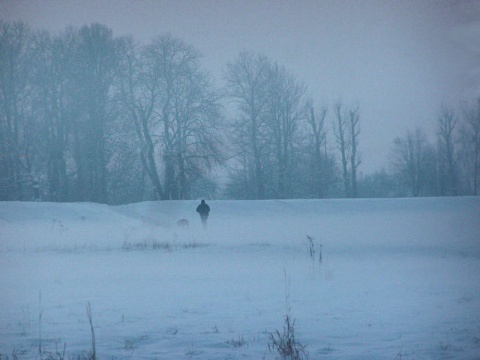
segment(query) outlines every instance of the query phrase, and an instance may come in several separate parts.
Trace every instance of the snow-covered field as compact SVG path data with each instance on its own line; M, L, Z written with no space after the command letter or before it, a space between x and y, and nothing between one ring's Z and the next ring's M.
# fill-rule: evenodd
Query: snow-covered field
M279 356L268 352L269 334L276 330L282 331L287 310L295 320L296 338L306 347L311 359L480 359L480 197L369 200L212 201L208 228L205 232L195 211L198 201L148 202L115 207L84 203L69 204L0 202L0 355L23 359L44 359L56 351L73 359L92 350L92 338L86 307L90 303L98 359L273 359ZM176 222L180 217L190 220L190 229L177 229ZM314 238L315 254L311 258L307 236Z

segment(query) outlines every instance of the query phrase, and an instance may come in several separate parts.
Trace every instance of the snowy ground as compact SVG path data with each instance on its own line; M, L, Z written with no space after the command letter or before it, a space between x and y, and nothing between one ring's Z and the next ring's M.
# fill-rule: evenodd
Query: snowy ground
M286 312L294 319L297 339L306 346L311 359L480 359L480 197L370 200L212 201L208 230L204 231L195 210L197 202L148 202L115 207L95 204L68 204L0 202L0 355L25 359L45 358L56 349L72 358L91 350L91 334L85 306L90 302L98 359L276 359L268 350L268 334L282 329ZM189 218L191 228L184 230L175 227L179 218ZM313 237L316 253L310 257L307 235Z

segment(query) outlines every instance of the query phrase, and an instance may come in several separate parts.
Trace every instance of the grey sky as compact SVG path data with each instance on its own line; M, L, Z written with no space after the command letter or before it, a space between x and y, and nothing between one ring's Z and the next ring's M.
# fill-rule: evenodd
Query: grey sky
M360 170L368 173L386 166L393 139L418 126L425 128L433 141L435 122L442 104L457 107L461 101L468 101L480 96L480 1L433 1L428 0L404 1L371 0L365 1L269 1L265 0L249 1L134 1L128 0L106 1L82 1L70 0L48 1L0 1L0 17L4 20L23 20L36 29L43 28L52 31L62 30L67 25L79 26L98 21L112 28L116 35L132 35L140 41L149 41L152 37L169 32L191 44L203 52L205 66L217 80L217 85L221 85L221 75L226 63L234 60L240 51L247 50L261 53L285 66L308 86L308 91L318 105L327 104L331 108L334 102L340 99L347 105L360 105L362 132L360 142L363 163Z

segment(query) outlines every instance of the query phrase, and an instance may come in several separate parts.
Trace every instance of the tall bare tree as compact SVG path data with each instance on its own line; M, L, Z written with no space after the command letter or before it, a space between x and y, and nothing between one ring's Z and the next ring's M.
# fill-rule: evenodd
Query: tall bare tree
M154 188L157 195L161 200L166 199L166 197L161 180L160 168L162 164L159 158L159 144L160 140L159 136L154 136L160 132L160 121L156 109L158 106L160 95L159 85L162 74L159 57L158 57L148 49L142 49L134 43L133 38L128 38L123 42L120 71L120 82L119 87L123 103L134 124L140 147L140 155L143 166Z
M394 139L393 158L393 163L395 171L401 182L405 184L409 189L412 196L417 197L419 196L422 189L425 185L427 166L427 161L428 145L425 133L421 128L417 128L414 132L408 131L405 137L402 138L398 137Z
M121 93L128 110L132 117L141 146L142 162L160 199L182 199L189 198L191 185L206 173L210 167L221 161L220 145L221 141L221 131L220 120L221 116L220 99L208 77L200 68L200 53L193 47L186 44L181 40L168 35L154 39L149 45L136 50L131 40L125 44L122 69L124 76L121 85Z
M246 52L242 52L234 62L227 65L227 70L225 75L227 86L227 93L230 98L234 100L238 110L238 116L235 121L234 126L235 141L239 146L241 152L245 154L246 164L246 168L253 168L253 182L255 190L254 198L259 199L265 199L265 179L264 168L265 156L267 152L266 145L267 132L266 123L266 109L268 98L268 78L270 67L270 61L265 57Z
M82 200L99 202L103 203L107 202L107 167L109 156L107 147L109 127L112 95L114 79L117 73L119 45L109 28L99 24L93 24L88 26L84 26L79 30L75 53L75 75L78 88L78 101L85 106L81 115L74 124L75 156L78 176L77 182L78 195Z
M334 133L341 160L342 174L344 191L346 197L358 197L357 173L357 169L361 163L358 150L360 129L359 125L359 108L345 109L341 102L337 102L334 107L335 118L334 123Z
M455 141L455 131L457 123L457 118L453 110L443 108L440 116L438 119L438 124L437 137L439 146L440 176L440 190L442 195L457 195L457 171Z
M32 88L34 92L34 106L37 110L37 116L41 123L40 132L42 139L38 139L39 152L45 154L39 158L46 163L46 198L51 201L63 201L72 200L71 193L71 187L67 163L72 161L69 151L71 124L72 118L79 113L78 106L75 102L73 89L75 86L72 81L71 70L73 63L73 56L75 40L75 31L70 28L54 37L44 31L34 34L33 39L32 62Z
M359 124L359 108L357 107L354 109L349 111L348 127L350 150L350 162L351 184L351 195L354 199L358 196L357 173L357 169L361 163L358 151L360 129Z
M35 129L31 115L29 83L30 71L30 54L31 40L29 28L23 23L7 23L0 20L0 199L7 200L19 199L23 181L26 175L31 175L33 154L32 149L35 133Z
M351 180L348 165L349 152L348 131L348 114L346 114L340 102L339 102L334 105L335 120L333 128L334 128L334 133L336 140L337 146L340 153L341 159L342 175L345 197L351 197Z
M464 108L462 118L460 130L460 143L459 150L461 153L461 162L463 170L465 185L469 194L474 195L478 195L480 186L480 97L477 102Z
M303 97L305 93L306 87L284 68L276 64L271 64L268 79L267 114L266 112L267 126L271 133L272 139L273 153L275 165L275 174L277 178L276 191L275 197L285 198L292 195L293 184L292 183L295 164L295 158L298 145L297 139L301 122L304 116Z
M322 198L325 196L327 184L327 173L326 175L327 167L327 161L326 150L324 151L326 147L326 139L325 120L327 113L327 108L326 106L322 108L317 112L313 104L313 100L309 99L306 103L305 108L307 123L311 131L311 138L310 142L313 148L312 172L314 193L316 197Z

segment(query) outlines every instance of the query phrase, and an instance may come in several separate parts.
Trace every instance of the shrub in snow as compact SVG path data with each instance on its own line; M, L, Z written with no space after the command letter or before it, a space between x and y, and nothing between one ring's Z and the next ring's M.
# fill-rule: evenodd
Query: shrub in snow
M301 360L308 359L308 353L306 350L306 346L302 345L295 337L295 320L292 321L289 315L285 315L285 324L283 328L283 333L281 333L277 330L269 335L269 339L268 348L271 353L278 353L282 359L289 360Z
M244 338L243 336L239 336L239 338L237 339L232 339L226 342L228 345L232 345L235 348L239 348L247 344L247 342Z

